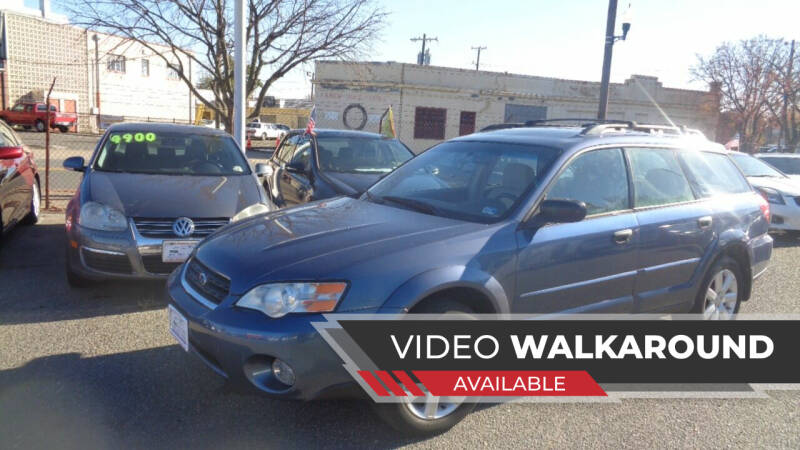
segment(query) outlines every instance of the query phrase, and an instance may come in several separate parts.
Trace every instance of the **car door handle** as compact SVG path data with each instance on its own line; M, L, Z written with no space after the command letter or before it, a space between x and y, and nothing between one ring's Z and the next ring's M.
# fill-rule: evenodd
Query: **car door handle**
M623 244L628 243L631 239L633 235L633 229L625 229L614 232L614 242L618 244Z
M705 216L698 219L698 224L701 229L705 229L710 227L712 224L713 220L711 216Z

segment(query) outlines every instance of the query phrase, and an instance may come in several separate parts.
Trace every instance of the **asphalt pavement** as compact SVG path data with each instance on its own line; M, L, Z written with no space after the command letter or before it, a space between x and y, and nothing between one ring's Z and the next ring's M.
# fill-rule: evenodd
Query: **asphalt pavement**
M18 228L7 237L0 252L0 448L210 448L419 447L562 448L566 447L619 448L800 448L800 391L770 391L767 399L630 399L614 404L509 404L481 407L449 432L429 439L410 439L399 435L375 418L367 404L359 401L292 402L245 395L228 389L221 379L177 345L168 332L163 283L107 283L85 290L70 290L64 276L64 242L63 217L47 214L37 226ZM743 305L743 313L800 313L800 240L778 239L769 271L757 282L753 299Z

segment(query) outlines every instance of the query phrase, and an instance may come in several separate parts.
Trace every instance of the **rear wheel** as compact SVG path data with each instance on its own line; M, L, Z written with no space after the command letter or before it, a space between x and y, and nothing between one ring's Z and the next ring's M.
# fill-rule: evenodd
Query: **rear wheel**
M32 187L32 197L30 207L30 212L25 218L22 223L25 225L32 225L36 224L39 220L40 214L41 196L39 188L39 184L37 180L34 180Z
M36 120L35 125L35 127L36 131L40 132L44 132L45 130L45 123L41 120Z
M466 417L475 407L475 403L464 403L464 397L436 397L428 395L423 397L412 397L408 391L408 395L403 403L375 404L375 409L380 418L397 430L405 434L422 436L438 434L447 431ZM442 299L428 302L413 310L412 313L439 314L451 316L463 316L472 317L474 311L466 305L450 299Z
M726 320L733 319L738 312L741 304L743 290L743 275L738 263L729 256L724 256L715 262L707 273L696 299L692 312L702 314L705 320Z

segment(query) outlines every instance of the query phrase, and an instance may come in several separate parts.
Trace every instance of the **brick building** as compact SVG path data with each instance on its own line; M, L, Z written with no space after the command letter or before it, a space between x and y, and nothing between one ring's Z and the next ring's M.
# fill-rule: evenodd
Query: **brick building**
M379 119L389 105L393 108L399 137L415 151L419 152L442 140L473 132L491 124L550 118L596 118L600 83L400 63L353 62L316 62L314 100L317 107L317 125L322 128L352 128L378 132ZM676 124L698 128L713 140L718 120L719 101L717 92L666 88L654 77L634 75L623 83L611 83L608 118L666 125L667 121L647 97L646 91Z

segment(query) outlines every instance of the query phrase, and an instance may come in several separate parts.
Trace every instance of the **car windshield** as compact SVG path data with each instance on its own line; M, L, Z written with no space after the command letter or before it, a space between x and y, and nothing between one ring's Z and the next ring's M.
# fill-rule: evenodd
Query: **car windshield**
M379 137L352 137L330 136L319 136L315 139L317 143L319 167L322 171L352 173L386 173L390 172L411 158L413 154L398 140Z
M784 178L785 176L780 172L768 164L752 156L744 154L731 154L732 159L747 177L771 177Z
M496 222L506 217L524 200L550 169L561 150L542 146L462 141L454 141L441 144L423 153L384 178L365 193L364 199L378 203L407 208L430 214L483 223Z
M111 132L105 141L95 161L94 168L99 171L183 175L241 175L250 173L248 164L231 137L226 135L202 135L182 133L154 132L144 129L140 131L129 131Z
M758 158L766 162L775 167L785 174L800 175L800 157L762 157Z

